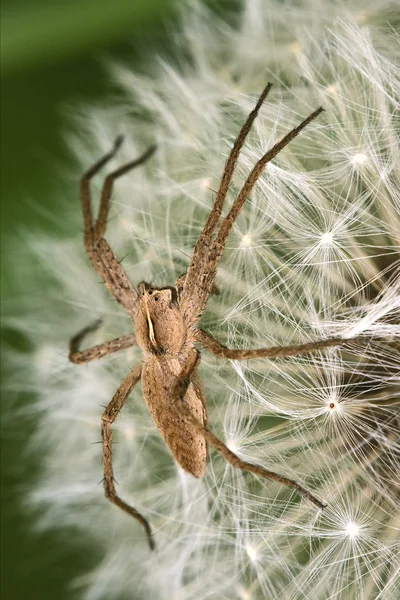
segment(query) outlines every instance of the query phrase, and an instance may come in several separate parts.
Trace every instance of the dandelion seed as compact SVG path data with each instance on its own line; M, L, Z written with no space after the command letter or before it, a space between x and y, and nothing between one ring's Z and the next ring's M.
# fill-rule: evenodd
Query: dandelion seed
M328 401L327 406L328 412L332 412L333 411L338 412L336 411L340 410L340 403L338 403L336 399L332 399Z
M239 591L239 594L240 600L252 600L252 596L250 592L247 590L243 588L242 587Z
M120 227L123 229L129 232L132 232L134 228L134 223L132 220L124 218L121 218L119 219Z
M203 189L209 189L210 183L210 178L206 177L202 179L200 183L200 187Z
M259 557L259 554L258 549L251 545L246 545L246 551L250 559L253 563L256 563Z
M366 163L368 160L368 158L366 154L362 153L357 153L353 156L352 161L352 163L355 165L360 166L366 164Z
M236 443L238 442L234 440L230 438L231 439L226 440L226 445L232 452L236 454L240 452L240 446Z
M333 241L333 233L331 232L325 232L321 237L321 243L324 245L331 245Z
M358 536L360 529L359 527L356 523L349 521L346 526L345 529L349 537L354 540Z
M326 87L327 94L328 93L332 95L337 94L338 90L338 85L336 84L330 84L330 85Z
M246 247L250 247L252 243L252 238L250 234L244 234L241 239L241 246Z
M126 440L132 440L135 436L135 430L133 426L128 425L124 425L123 428L123 433Z
M301 46L299 42L297 40L289 45L289 49L292 54L297 55L301 52Z

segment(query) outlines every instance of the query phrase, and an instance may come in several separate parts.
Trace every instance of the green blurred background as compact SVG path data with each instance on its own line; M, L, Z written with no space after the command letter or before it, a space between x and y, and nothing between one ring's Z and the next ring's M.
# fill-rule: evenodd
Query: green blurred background
M107 56L129 60L133 68L137 67L148 47L149 53L166 51L168 44L168 26L177 19L177 3L166 0L4 0L2 6L2 26L1 180L2 298L4 310L20 290L21 282L16 282L7 259L14 239L25 229L50 229L57 231L57 219L50 220L46 213L56 215L56 202L63 191L61 173L66 171L65 166L73 162L62 135L69 130L65 106L99 101L110 93L111 85L101 59ZM2 570L1 597L5 600L31 599L36 600L74 598L75 594L68 586L72 579L84 573L99 560L89 542L68 533L32 535L33 518L22 511L21 503L26 487L38 467L24 452L29 432L34 425L21 420L14 419L11 427L6 416L2 421L2 511L1 552ZM24 342L6 327L2 334L3 349L21 346ZM33 400L28 394L21 394L16 401L17 408ZM2 406L7 408L7 393L3 387ZM4 366L3 381L7 379L7 370Z

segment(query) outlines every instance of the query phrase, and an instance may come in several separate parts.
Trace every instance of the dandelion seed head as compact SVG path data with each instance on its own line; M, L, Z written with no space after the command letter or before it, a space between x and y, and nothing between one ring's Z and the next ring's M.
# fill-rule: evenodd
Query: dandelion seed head
M224 217L259 156L322 103L326 111L270 163L244 205L228 243L216 277L220 295L211 297L200 324L230 348L254 348L303 344L329 337L349 338L343 346L276 360L220 361L203 351L199 374L204 385L210 429L246 460L297 480L329 505L321 512L277 482L265 481L232 467L210 450L205 477L197 481L175 465L150 419L138 385L113 425L115 470L121 496L150 519L159 550L150 558L139 526L104 500L101 488L101 447L98 443L102 411L129 370L141 360L137 347L79 367L68 362L68 339L99 316L105 325L87 341L90 346L132 332L131 320L109 296L89 266L82 247L80 215L72 223L70 241L28 234L29 268L24 272L21 259L14 266L25 286L21 304L9 320L36 349L33 354L17 352L12 357L15 387L35 392L38 400L25 408L38 424L29 448L43 459L43 471L28 502L43 515L38 521L43 529L72 527L105 556L98 568L83 579L83 600L129 598L136 591L150 600L202 600L221 597L341 600L375 597L397 599L395 541L398 530L398 392L400 284L398 241L400 228L397 120L400 91L396 40L387 24L392 4L367 2L362 28L352 17L361 3L305 2L242 0L236 20L222 20L201 3L189 2L179 32L179 59L155 59L147 75L116 64L112 73L120 91L104 109L92 107L77 112L77 138L72 143L81 167L75 178L112 147L116 130L133 131L112 166L118 167L156 140L157 152L150 161L114 185L107 239L134 285L143 279L169 286L187 270L193 247L206 219L231 145L269 75L275 84L242 148L223 212ZM149 118L136 119L143 110Z

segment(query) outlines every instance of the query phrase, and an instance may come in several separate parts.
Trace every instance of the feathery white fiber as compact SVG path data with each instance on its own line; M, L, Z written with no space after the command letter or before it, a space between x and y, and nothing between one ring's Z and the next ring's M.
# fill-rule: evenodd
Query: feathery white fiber
M157 153L148 163L116 182L111 215L106 237L135 284L144 279L158 285L171 285L187 267L192 248L210 210L227 155L240 128L268 79L275 84L243 148L228 199L229 204L258 158L284 134L321 104L326 111L268 165L234 226L216 279L221 295L211 297L201 325L229 347L248 348L302 343L334 336L365 336L359 341L307 355L274 360L222 361L203 351L200 371L208 399L210 428L241 457L299 481L329 505L322 511L281 486L235 470L211 449L205 479L197 481L176 467L146 411L138 385L114 424L114 468L119 495L150 519L158 549L151 554L139 524L103 499L100 446L100 414L129 369L141 359L135 348L81 367L67 362L68 339L81 328L101 316L104 326L90 339L90 346L131 331L130 319L112 299L89 265L82 246L80 202L60 207L60 218L71 217L70 239L29 236L31 260L47 272L42 287L29 295L30 312L9 320L35 344L34 356L14 356L20 384L36 393L37 430L28 448L42 454L42 473L28 501L41 510L41 528L72 527L103 550L103 561L79 583L85 600L140 598L174 600L232 599L328 600L394 600L400 596L399 567L400 238L399 73L397 57L400 50L395 28L400 19L397 2L243 0L238 15L223 20L197 2L186 4L177 36L176 57L153 57L145 74L134 73L128 66L112 66L122 93L104 108L82 108L73 144L82 172L112 147L116 134L125 133L125 142L112 167L138 156L150 142L157 142ZM102 177L92 187L97 200Z

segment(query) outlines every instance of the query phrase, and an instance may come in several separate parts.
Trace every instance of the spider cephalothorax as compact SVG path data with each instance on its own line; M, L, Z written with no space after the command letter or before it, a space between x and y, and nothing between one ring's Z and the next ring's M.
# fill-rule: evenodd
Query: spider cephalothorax
M151 546L155 547L147 519L117 496L113 479L111 426L136 383L141 379L144 399L153 420L176 462L186 471L197 477L204 475L207 453L207 442L235 467L278 482L293 488L321 509L325 505L299 483L259 466L243 461L209 430L207 423L206 399L196 372L200 358L195 342L220 357L241 360L255 358L292 356L346 343L346 339L334 338L293 346L240 350L226 348L211 335L197 328L197 324L206 306L209 295L215 290L216 273L229 234L237 217L266 164L324 110L320 107L262 156L251 171L226 215L222 217L224 204L239 154L250 128L271 88L268 83L238 135L227 160L213 206L195 245L187 273L179 277L174 286L155 289L142 281L136 290L104 238L113 183L118 177L147 160L154 153L154 147L149 148L140 158L123 166L106 177L102 192L97 221L93 219L90 198L89 180L114 156L122 142L122 137L117 138L113 150L86 172L81 181L81 196L84 224L84 244L92 264L114 297L128 313L134 322L135 332L86 350L79 350L80 342L96 325L87 327L72 339L70 345L70 361L77 363L83 363L137 344L143 351L143 361L131 370L118 389L102 416L102 438L105 496L143 524Z
M137 308L134 317L134 323L137 342L144 352L156 355L169 355L184 352L187 342L188 334L178 300L178 294L175 288L169 287L155 289L142 281L138 286L139 295L137 303Z

